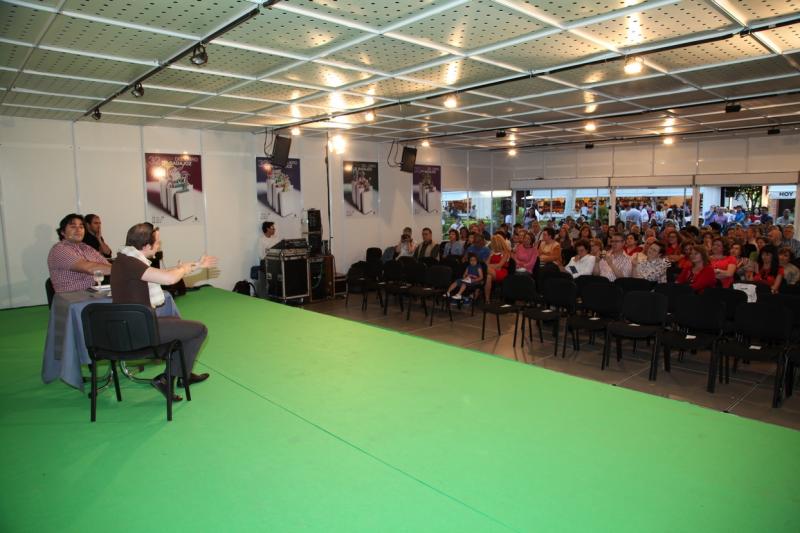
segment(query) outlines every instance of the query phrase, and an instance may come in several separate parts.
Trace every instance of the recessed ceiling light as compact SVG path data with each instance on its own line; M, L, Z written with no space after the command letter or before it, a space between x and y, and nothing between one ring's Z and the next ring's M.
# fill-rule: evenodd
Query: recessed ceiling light
M458 105L458 101L455 95L449 95L444 101L444 106L449 109L453 109L457 107Z
M516 156L517 154L517 150L514 148L512 148L508 150L508 155L512 157Z
M509 142L509 146L515 146L516 144L517 143L513 140L512 140L510 141Z
M143 96L144 95L144 91L143 87L141 83L136 83L131 91L131 93L134 97L139 98Z
M625 60L624 71L627 74L631 75L641 73L643 69L643 61L641 57L630 57Z
M674 132L674 128L672 126L668 126L664 128L664 133L672 133Z
M430 147L430 142L426 139L421 142L421 146L426 148Z
M672 137L665 137L662 142L663 142L664 145L673 145L674 143L674 138Z
M597 104L591 103L593 104L587 104L585 108L585 113L589 114L594 113L597 109L598 108Z
M369 122L374 121L375 117L375 115L373 111L368 111L364 116L367 122L368 121Z
M301 133L301 131L299 127L295 127L291 128L291 134L294 136L299 136Z
M674 126L675 124L675 119L674 117L670 117L665 119L664 124L666 126Z
M516 134L513 133L509 135L509 139L513 141L516 140Z
M194 48L190 59L191 63L197 66L201 66L207 64L208 60L208 56L205 47L201 43L194 47Z
M585 130L588 131L594 131L596 130L596 126L594 122L589 122L585 124Z

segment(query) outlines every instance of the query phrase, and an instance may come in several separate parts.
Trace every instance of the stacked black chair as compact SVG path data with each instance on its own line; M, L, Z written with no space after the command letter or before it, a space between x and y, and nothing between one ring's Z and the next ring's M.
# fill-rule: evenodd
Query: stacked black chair
M720 344L710 364L709 392L714 392L717 365L716 358L724 356L727 370L729 358L757 361L774 362L776 366L772 407L779 407L781 403L784 373L790 342L793 317L791 311L779 302L756 302L738 306L735 315L735 328L738 333L738 339L728 339Z
M607 278L603 276L597 275L581 275L574 279L578 288L579 297L582 297L583 292L584 288L588 286L593 284L597 284L610 285L611 281Z
M174 355L178 355L182 371L182 379L187 401L191 401L189 385L189 376L185 363L182 343L178 340L161 344L155 312L150 307L137 304L124 304L94 303L86 306L82 312L82 319L84 339L91 361L91 422L96 421L97 391L97 362L101 360L109 360L116 393L117 401L122 401L116 363L131 360L140 360L144 358L166 359L167 405L167 420L172 421L173 387L172 383L171 366Z
M666 323L668 304L666 296L651 291L632 291L623 295L622 320L611 322L606 331L606 342L604 348L604 355L601 370L609 365L609 342L612 337L616 340L617 360L622 360L622 350L621 343L622 339L631 339L635 341L642 339L652 339L651 368L657 352L660 338L662 334Z
M543 289L544 307L529 307L522 310L522 335L521 344L524 348L525 328L525 322L528 321L529 333L532 341L532 321L536 321L539 332L540 343L543 342L542 322L549 323L554 322L554 357L557 356L559 341L561 317L566 319L575 315L577 302L577 285L570 279L562 279L551 277Z
M451 282L452 272L450 267L441 265L433 265L425 271L425 280L423 285L414 286L408 289L409 296L419 298L426 315L428 314L426 302L429 298L433 298L430 314L430 325L433 325L433 317L437 298L443 296ZM451 321L453 321L449 298L443 298ZM411 301L409 301L407 311L407 321L410 317L411 307Z
M736 334L736 330L734 322L735 314L736 310L739 306L747 303L747 296L744 292L730 288L729 289L714 287L703 290L703 296L724 304L726 312L725 321L723 325L723 331L725 335L732 335Z
M481 339L485 339L485 326L487 314L494 314L496 318L498 336L501 335L500 315L515 313L515 324L513 345L515 345L517 336L519 316L520 310L531 303L534 299L536 294L535 283L531 277L526 274L515 274L509 276L505 281L503 286L502 301L498 303L489 303L482 305L483 314ZM517 302L523 302L517 306Z
M567 317L565 325L565 338L562 350L562 357L565 356L567 332L571 330L574 350L578 352L580 348L579 339L579 332L582 330L589 331L592 339L598 332L607 340L606 331L609 324L620 319L623 303L623 294L621 290L610 283L596 283L585 286L582 290L581 297L582 301L581 306L583 313ZM604 345L603 356L603 365L605 362L606 347Z
M714 354L718 343L722 338L725 315L725 304L706 296L700 296L692 293L678 297L673 315L673 329L662 333L661 340L664 356L664 371L671 372L671 350L676 349L682 352L689 351L710 350L712 354L710 360L715 361ZM658 353L651 362L650 375L650 380L656 380L658 367Z
M644 292L650 291L653 287L653 283L645 279L629 277L621 277L614 280L614 285L620 288L624 294L635 291Z

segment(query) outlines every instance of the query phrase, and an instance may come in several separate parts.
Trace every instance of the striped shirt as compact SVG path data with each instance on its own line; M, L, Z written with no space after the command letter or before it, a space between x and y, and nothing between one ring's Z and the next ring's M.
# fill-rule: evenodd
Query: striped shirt
M65 239L60 241L53 246L48 255L47 262L51 280L56 293L84 290L94 285L93 275L85 273L70 270L80 259L96 263L110 264L97 250L84 243L75 243Z

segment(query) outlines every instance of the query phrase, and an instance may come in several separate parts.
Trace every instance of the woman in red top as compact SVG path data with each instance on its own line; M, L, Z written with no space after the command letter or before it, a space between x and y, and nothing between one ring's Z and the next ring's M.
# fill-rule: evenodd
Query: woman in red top
M729 288L732 286L737 267L737 259L728 253L727 247L721 237L717 237L712 240L711 247L710 264L714 270L716 278L719 280L723 288Z
M676 283L685 283L690 284L692 289L697 293L701 293L707 288L716 286L717 281L713 269L710 265L710 261L704 245L694 245L688 258L691 262L691 266L684 268L676 280Z
M626 255L630 256L634 256L642 252L643 248L639 244L636 237L633 233L629 233L626 237L625 244L623 249Z
M677 263L679 267L683 270L687 268L691 268L692 264L690 257L693 252L695 245L693 241L686 240L681 245L681 256Z
M758 271L748 273L748 280L758 283L768 285L773 294L777 293L783 280L784 274L783 268L779 266L779 259L777 249L771 244L762 247L759 252L758 259Z

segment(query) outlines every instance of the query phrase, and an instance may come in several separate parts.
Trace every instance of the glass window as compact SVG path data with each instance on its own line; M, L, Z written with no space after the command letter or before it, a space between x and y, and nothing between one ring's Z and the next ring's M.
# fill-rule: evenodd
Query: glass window
M490 232L493 232L500 228L500 224L507 223L511 227L515 223L514 204L514 198L511 190L497 190L492 192L492 224Z
M469 192L465 191L442 192L442 239L446 238L447 233L451 227L459 228L463 225L468 225L468 221L470 217L471 204Z
M629 226L635 223L640 226L654 219L660 224L667 219L672 219L681 227L691 223L692 186L684 187L656 187L618 188L616 192L616 217L618 221L623 221Z

